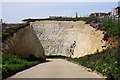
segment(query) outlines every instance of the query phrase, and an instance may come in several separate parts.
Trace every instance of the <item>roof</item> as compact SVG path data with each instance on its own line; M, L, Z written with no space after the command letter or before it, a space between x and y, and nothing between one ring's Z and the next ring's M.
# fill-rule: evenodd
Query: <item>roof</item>
M118 7L114 8L116 9L120 9L119 5Z

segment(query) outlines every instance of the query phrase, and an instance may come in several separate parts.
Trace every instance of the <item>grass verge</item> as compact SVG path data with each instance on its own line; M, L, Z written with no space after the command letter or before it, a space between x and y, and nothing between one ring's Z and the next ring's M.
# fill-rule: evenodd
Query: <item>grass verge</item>
M89 55L84 56L79 58L73 58L67 57L65 58L66 60L74 62L87 67L93 69L91 70L95 70L101 73L106 76L107 76L107 79L110 80L110 79L113 80L120 80L120 61L118 59L118 55L119 51L118 53L118 48L111 48L113 49L108 49L104 50L101 52L96 52L95 54Z
M87 55L82 57L76 58L67 57L58 55L57 57L57 55L51 56L47 56L47 58L61 58L75 63L79 64L88 68L90 68L94 71L95 69L96 71L101 73L107 77L107 80L120 80L120 60L119 55L120 57L119 51L120 53L120 48L118 47L116 48L109 48L105 50L104 50L101 52L96 52L95 54Z
M2 41L4 41L8 38L7 37L11 36L20 29L25 27L29 25L30 24L24 23L26 24L7 24L3 23L2 26Z
M39 58L40 59L36 58L36 60L34 57L34 60L28 59L28 60L18 57L20 56L9 54L2 54L2 77L3 79L8 77L16 73L17 72L18 72L31 67L38 64L46 61L46 60Z

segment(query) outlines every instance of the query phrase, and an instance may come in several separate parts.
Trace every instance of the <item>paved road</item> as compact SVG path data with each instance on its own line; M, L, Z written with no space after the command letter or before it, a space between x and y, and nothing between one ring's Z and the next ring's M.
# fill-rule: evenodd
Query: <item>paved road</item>
M50 62L42 63L43 64L38 64L38 65L23 71L18 73L11 77L12 78L103 78L102 76L98 75L95 73L89 72L84 68L81 66L67 61L62 59L50 59L49 58Z

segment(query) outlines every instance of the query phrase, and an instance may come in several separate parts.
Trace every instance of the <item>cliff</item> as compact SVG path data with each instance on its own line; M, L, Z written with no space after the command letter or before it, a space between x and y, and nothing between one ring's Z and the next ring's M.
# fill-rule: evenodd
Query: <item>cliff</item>
M84 24L84 22L82 21L34 21L36 22L31 22L31 26L33 26L33 28L35 31L38 37L41 42L41 45L42 43L44 50L45 48L45 54L48 55L63 55L75 57L79 57L89 54L91 54L97 51L97 50L102 51L104 48L101 47L105 45L105 41L102 40L102 39L104 35L102 34L103 32L99 30L97 30L93 28L89 25L88 24Z
M44 49L43 49L42 45L36 35L32 27L30 25L25 27L24 27L20 29L13 34L13 36L9 36L2 44L2 51L3 53L7 53L16 54L23 57L24 58L29 58L29 57L34 55L34 56L43 58L45 59Z
M36 55L34 56L39 57L45 58L45 55L62 55L74 57L79 57L84 56L90 54L92 54L97 51L101 51L106 48L102 47L105 46L106 42L102 40L104 35L103 32L104 31L97 30L89 25L90 24L84 24L84 22L82 21L49 21L45 20L47 21L39 21L31 22L30 25L22 28L16 32L15 32L13 36L8 38L3 43L3 53L8 53L17 54L19 55L27 58L32 55Z

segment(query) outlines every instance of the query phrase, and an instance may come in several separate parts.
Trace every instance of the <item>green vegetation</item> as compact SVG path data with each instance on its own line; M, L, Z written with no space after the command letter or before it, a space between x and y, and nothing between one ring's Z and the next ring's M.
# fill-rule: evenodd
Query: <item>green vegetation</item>
M94 21L100 22L101 24L100 29L107 32L107 34L105 35L114 36L118 37L118 34L120 37L120 30L119 32L120 28L120 26L119 28L120 23L118 23L108 22L103 19L102 20L98 19L95 17L80 17L76 18L68 17L55 17L57 18L54 18L50 19L52 18L38 19L25 19L22 21L27 21L28 23L31 22L44 20L48 20L59 21L77 21L81 20L86 22L87 23Z
M39 19L25 19L22 21L32 22L36 21L47 20L60 21L77 21L81 20L87 22L88 23L93 21L97 21L101 23L101 29L107 31L108 34L109 32L109 35L116 35L120 34L120 31L118 31L119 29L118 28L120 28L120 27L118 27L119 25L117 22L116 24L112 22L106 22L105 20L101 20L94 17L80 17L76 18L68 17L57 17L52 19L51 18Z
M120 56L119 58L120 54L120 45L119 43L117 48L109 48L105 50L104 50L101 52L96 52L95 54L89 55L84 56L79 58L65 58L70 61L76 62L82 65L92 69L93 70L95 70L107 76L107 79L113 79L111 80L117 79L115 80L120 80ZM98 22L102 23L101 24L100 29L104 31L106 31L106 33L104 37L105 38L107 39L112 36L117 38L119 41L120 37L120 33L119 29L120 31L119 23L117 23L107 22L103 20ZM94 21L98 19L92 18L84 18L81 20L88 22Z
M8 54L2 54L2 77L3 79L12 75L15 74L15 73L20 71L31 67L38 64L39 63L45 62L45 60L40 58L37 58L33 57L32 59L28 59L28 60L22 58L16 55Z
M106 75L108 80L120 80L120 44L118 44L118 47L114 48L106 48L108 49L101 51L103 52L98 52L98 51L94 54L88 55L78 58L74 58L62 56L50 56L47 58L59 58L66 59L66 60L74 62L87 67L93 69L91 70L95 70L105 75ZM101 23L100 29L104 31L106 31L106 33L104 37L106 41L109 37L111 37L112 36L118 38L116 39L120 40L120 30L119 32L120 28L119 25L120 23L117 23L107 22L103 20L101 21L97 21L99 22ZM79 19L84 21L88 23L94 21L96 21L98 20L94 18L81 17L83 18L79 18Z
M120 21L119 23L115 22L117 23L113 22L109 22L104 20L105 19L101 20L100 20L94 17L81 17L80 20L82 20L88 23L93 21L97 21L101 23L100 30L106 31L105 37L107 34L108 37L113 36L119 38L120 36L120 30L119 32L120 29L119 24L120 26Z
M113 22L109 23L105 21L101 21L102 25L101 24L102 30L106 31L109 36L113 36L120 37L120 30L119 32L120 28L119 26L120 24L118 23L111 23Z
M78 58L74 58L68 57L57 55L51 55L46 57L49 58L61 58L69 61L74 62L87 67L92 69L93 71L95 70L101 73L106 76L107 76L107 79L110 80L120 80L120 59L119 55L120 57L119 51L120 53L120 48L109 48L105 50L104 50L101 52L97 52L94 54L88 55Z
M99 21L94 17L80 17L79 19L88 23L94 21Z
M120 78L120 64L119 66L120 62L117 58L119 53L118 50L118 48L111 48L113 49L108 49L104 50L101 52L96 52L96 53L91 55L87 55L83 57L77 58L73 58L67 57L66 60L79 63L80 64L87 67L93 69L91 70L95 70L107 76L107 79L111 79L116 80L114 79L119 80Z
M60 58L64 59L67 58L66 56L58 55L46 55L46 58L56 58L54 59L58 58L62 59Z
M37 21L42 21L46 20L59 21L76 21L80 20L80 16L79 18L65 17L58 17L54 18L50 18L40 19L25 19L21 21L27 21L27 23Z
M0 53L0 73L2 70L2 55Z
M88 22L95 20L95 18L83 17L71 18L73 17L54 17L56 18L51 18L39 19L25 19L21 21L27 21L29 24L29 22L40 21L48 20L59 21L77 21L81 20L86 21L90 21Z
M33 66L46 61L46 60L41 58L37 58L33 55L31 55L28 59L24 59L19 56L11 54L7 54L3 53L1 57L0 55L0 60L2 64L0 64L0 68L2 71L2 77L3 79L8 77L22 70L27 69ZM28 23L22 24L7 24L3 23L2 26L2 42L3 42L10 36L14 36L12 35L20 29L25 27L29 25Z
M100 52L97 51L95 54L89 55L84 56L79 58L74 58L62 56L58 55L60 56L53 55L55 56L47 56L47 58L60 58L65 59L69 61L75 62L76 64L76 62L82 65L92 69L93 70L95 70L107 76L107 79L116 80L114 79L119 80L120 80L120 45L119 43L118 47L114 48L109 48ZM21 58L17 56L5 54L3 54L3 78L7 77L7 75L10 75L15 73L19 71L27 68L34 65L39 63L39 61L37 60L35 60L35 58L27 60ZM106 31L106 33L104 37L107 39L112 36L117 37L119 40L120 38L120 33L119 29L120 31L119 23L109 23L105 21L99 21L101 24L100 29L104 31ZM83 17L81 18L70 18L54 19L56 20L65 21L63 20L68 21L73 21L82 20L87 22L96 21L96 19L94 18ZM3 39L10 34L17 30L19 28L14 28L16 29L12 29L8 30L10 29L4 31L4 30L2 31ZM28 21L36 21L32 19L31 19ZM46 20L45 18L44 20ZM33 60L35 61L32 61Z
M7 24L3 23L2 26L2 40L4 41L8 36L12 36L14 32L18 31L19 29L29 25L30 24ZM6 29L6 27L7 27L7 28Z

